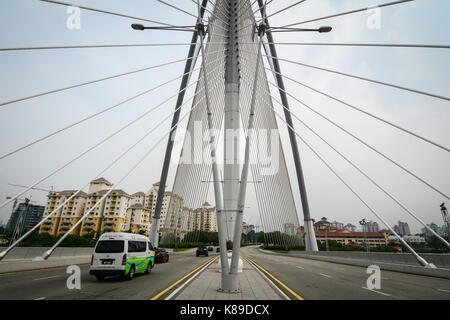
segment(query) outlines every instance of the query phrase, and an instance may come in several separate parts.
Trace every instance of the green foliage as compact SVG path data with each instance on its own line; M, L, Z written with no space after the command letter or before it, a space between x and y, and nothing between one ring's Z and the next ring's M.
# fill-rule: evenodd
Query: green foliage
M47 233L43 233L39 234L37 229L21 243L20 246L25 247L49 247L54 245L62 236L54 236ZM94 232L90 234L81 236L75 235L69 235L64 239L60 245L60 247L94 247L96 243L95 237L97 236Z
M283 246L283 249L286 245L290 246L295 245L299 245L301 239L297 236L291 236L286 234L279 231L275 231L273 232L265 233L261 232L261 233L258 237L258 242L263 243L267 246L268 245L274 245Z
M179 243L178 244L178 249L184 249L195 248L199 246L204 246L204 243L196 242L181 242ZM163 248L171 248L171 249L175 248L175 243L163 243L165 244L160 244L160 247Z
M209 244L218 245L218 233L216 232L210 232L202 231L196 230L198 231L193 231L186 234L183 239L180 243L193 242L198 243Z

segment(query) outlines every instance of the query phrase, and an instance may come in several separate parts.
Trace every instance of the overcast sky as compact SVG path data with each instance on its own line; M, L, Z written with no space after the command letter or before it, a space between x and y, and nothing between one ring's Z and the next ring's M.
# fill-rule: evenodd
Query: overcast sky
M165 47L105 48L17 51L0 52L0 102L6 101L106 76L185 58L187 54L187 46ZM5 153L82 118L182 74L185 65L181 63L0 107L0 154ZM68 30L66 7L34 0L1 0L0 5L0 48L61 45L190 42L190 33L136 32L129 27L135 20L82 10L80 30ZM304 46L279 45L277 50L279 57L375 79L450 97L450 51L445 49ZM446 101L282 62L281 67L284 74L446 146L450 148L450 103ZM449 45L449 0L417 0L381 9L380 29L367 28L367 22L374 13L363 12L306 24L303 27L333 26L330 34L306 33L275 33L275 42L321 42L439 44ZM0 201L22 190L7 184L30 185L116 130L125 123L176 93L181 83L177 80L157 90L0 161ZM286 80L287 91L360 137L445 193L450 194L450 155L446 152L346 107L339 103ZM446 199L306 109L290 98L291 109L335 147L352 160L426 222L443 223L438 205ZM317 220L324 216L331 220L356 224L362 218L379 222L371 213L315 156L303 143L299 142L312 216ZM174 98L159 109L41 184L41 188L76 189L95 177L104 167L153 126L173 111ZM295 122L295 128L336 170L378 212L393 226L400 220L409 222L413 233L420 231L420 225L299 123ZM153 0L72 0L77 4L180 25L193 25L194 18ZM271 26L278 26L387 2L371 0L310 0L271 18ZM147 191L160 177L166 140L151 155L120 187L127 192ZM103 176L114 184L129 169L131 165L170 129L168 121ZM291 178L296 177L285 127L279 122ZM247 221L258 223L253 187L249 189ZM292 0L275 0L268 5L268 15L296 2ZM195 4L189 0L169 0L169 2L195 14ZM45 204L46 192L33 191L24 194L40 204ZM301 222L301 206L296 180L291 180ZM11 211L11 204L0 210L0 220L6 223ZM175 170L172 166L168 185L171 189ZM185 96L193 95L193 86ZM278 113L282 109L274 102ZM273 89L272 94L278 98L278 93Z

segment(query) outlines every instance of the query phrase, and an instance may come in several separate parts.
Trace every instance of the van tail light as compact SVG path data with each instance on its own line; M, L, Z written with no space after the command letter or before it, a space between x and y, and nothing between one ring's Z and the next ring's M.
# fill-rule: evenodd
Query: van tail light
M93 256L92 254L91 261L90 265L93 265L94 258L94 254Z
M126 264L127 256L128 255L124 254L122 260L122 265L125 265Z

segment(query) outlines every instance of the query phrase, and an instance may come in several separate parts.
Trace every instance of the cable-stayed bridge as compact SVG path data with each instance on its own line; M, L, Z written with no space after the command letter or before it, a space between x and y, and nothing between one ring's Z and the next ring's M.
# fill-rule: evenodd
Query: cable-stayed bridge
M186 64L179 76L165 81L153 80L151 88L129 97L31 141L2 152L0 161L19 154L25 150L90 120L104 115L150 92L156 92L169 83L179 83L179 90L83 151L59 167L50 170L13 197L0 205L4 207L37 186L70 167L74 163L176 98L175 109L153 125L130 145L121 146L122 152L92 178L98 178L123 159L135 147L170 123L160 140L153 139L145 153L123 166L127 169L111 187L53 246L42 254L41 260L48 259L65 238L86 219L93 216L97 207L150 157L155 157L155 150L166 142L166 147L160 166L159 187L149 232L151 242L156 246L180 241L195 242L200 232L190 232L184 240L179 227L183 212L200 208L208 201L213 203L218 232L221 267L221 291L239 291L239 275L240 245L229 246L242 241L242 227L250 194L255 198L257 216L264 231L264 244L287 247L305 246L306 252L317 252L318 248L308 198L308 176L314 175L304 170L302 156L306 149L334 175L341 188L347 189L383 227L395 236L423 268L436 268L435 264L416 252L393 228L386 218L387 213L382 212L367 200L359 189L342 175L336 165L325 158L297 128L300 124L334 152L358 174L396 205L399 210L428 230L448 247L449 243L426 223L415 210L407 206L404 201L343 151L323 136L295 110L305 108L358 144L370 150L381 161L385 161L445 201L449 199L448 191L368 141L364 137L305 101L298 92L303 89L343 106L349 111L368 118L373 122L419 141L448 158L448 145L355 103L351 99L338 97L285 72L292 67L301 67L324 74L330 74L403 92L448 104L449 98L446 92L439 93L340 70L306 63L295 59L278 56L278 49L285 46L305 50L309 47L381 48L387 50L449 50L448 44L330 42L277 42L277 36L288 33L300 36L306 33L314 34L317 39L336 30L332 23L335 19L367 12L368 8L364 7L281 25L271 23L276 18L306 4L310 1L296 1L271 9L279 1L247 0L194 1L185 7L166 1L154 1L190 18L191 25L179 25L160 19L147 19L87 6L76 5L79 10L133 21L132 28L137 32L173 34L177 32L189 34L190 42L87 44L54 46L0 47L0 54L11 54L31 51L122 48L188 47L188 57L95 79L0 102L0 108L11 108L15 104L150 70L164 68L181 62ZM175 196L166 204L164 198L170 170L174 171L172 193L183 199L183 208L170 209L180 205ZM388 10L394 7L414 5L414 0L379 3L375 10ZM88 180L56 209L44 217L42 223L89 186ZM37 228L38 224L1 253L2 258ZM72 6L66 2L43 0L47 5ZM181 141L179 154L174 152L177 138ZM184 132L179 137L181 123L187 123ZM194 95L185 97L191 89ZM164 208L169 214L161 216Z

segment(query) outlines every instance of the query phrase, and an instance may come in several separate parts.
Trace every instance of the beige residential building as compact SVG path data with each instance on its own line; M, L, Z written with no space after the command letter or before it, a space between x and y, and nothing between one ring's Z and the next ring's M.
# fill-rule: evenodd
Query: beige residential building
M149 210L139 203L134 204L128 208L128 216L130 220L129 227L132 233L141 234L145 234L143 235L149 236L150 229L151 225L150 218L150 214Z
M144 192L137 192L131 195L132 199L132 205L134 204L138 204L138 203L144 206L145 206L145 202L146 196Z
M55 236L60 233L60 226L62 215L64 218L64 229L69 225L68 231L73 224L71 223L76 223L75 219L80 218L84 209L87 196L85 192L81 192L64 207L62 207L43 223L40 228L39 233L48 233ZM63 191L49 193L47 204L43 216L45 218L68 199L72 195L78 190L67 190ZM75 220L67 220L69 219L73 219ZM70 222L70 224L65 224Z
M100 233L102 226L103 216L103 212L105 207L106 199L103 199L101 203L96 206L83 221L81 226L80 235L86 235L92 233ZM88 198L86 204L84 214L85 214L94 207L97 203L112 187L112 183L103 178L99 178L90 182L88 194Z
M112 191L106 198L103 212L101 232L124 232L129 230L129 226L127 224L127 219L128 209L132 204L133 197L128 194L122 190L118 189Z
M215 208L211 208L211 205L207 202L205 202L202 207L200 213L201 211L201 223L200 228L202 231L213 232L217 232L217 225L216 210Z
M160 233L163 229L168 230L176 230L182 210L183 200L180 196L169 191L165 192L161 209L160 224ZM145 197L145 208L149 209L150 215L150 221L155 211L156 203L159 187L159 183L155 183L152 187L147 193Z
M81 218L83 215L88 196L87 194L81 191L74 197L62 208L61 217L58 230L56 235L62 235L69 231ZM62 191L61 194L63 194L66 199L70 198L77 190L70 190L68 191ZM79 235L81 228L81 223L70 233L73 235Z

